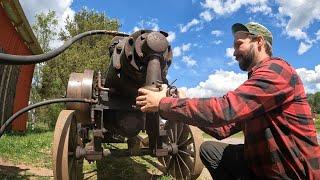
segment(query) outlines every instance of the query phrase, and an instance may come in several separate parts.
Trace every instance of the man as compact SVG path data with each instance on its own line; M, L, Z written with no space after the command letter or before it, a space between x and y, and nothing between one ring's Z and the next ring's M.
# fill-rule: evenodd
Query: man
M201 145L200 152L200 157L214 179L312 179L320 179L320 148L317 141L314 123L301 80L294 69L284 60L272 57L272 34L267 28L257 23L249 23L245 25L237 23L232 26L234 38L234 55L241 69L248 72L248 80L233 91L227 92L223 97L201 98L190 99L165 97L166 86L161 92L154 92L144 89L139 89L140 96L135 99L143 112L159 112L160 116L165 119L179 121L196 126L218 139L223 139L242 130L244 134L244 144L236 145L225 144L218 142L206 142Z

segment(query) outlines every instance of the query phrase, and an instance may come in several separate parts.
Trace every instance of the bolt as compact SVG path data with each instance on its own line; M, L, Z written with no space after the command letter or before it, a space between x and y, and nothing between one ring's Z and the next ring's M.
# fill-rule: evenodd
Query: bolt
M132 46L134 42L132 37L131 36L128 40L129 45Z

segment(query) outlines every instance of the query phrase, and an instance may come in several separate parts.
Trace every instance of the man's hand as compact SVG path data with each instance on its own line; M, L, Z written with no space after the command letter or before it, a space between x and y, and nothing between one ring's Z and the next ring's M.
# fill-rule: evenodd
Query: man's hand
M158 110L159 105L160 101L163 97L166 97L167 87L168 86L164 84L162 85L162 89L160 92L156 92L152 91L142 88L138 89L139 96L136 99L136 105L142 106L141 107L141 111L144 112L157 112Z

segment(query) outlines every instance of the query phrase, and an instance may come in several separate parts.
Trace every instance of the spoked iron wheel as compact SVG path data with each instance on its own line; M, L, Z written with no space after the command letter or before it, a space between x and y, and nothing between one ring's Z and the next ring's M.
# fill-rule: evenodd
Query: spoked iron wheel
M203 141L201 132L198 128L184 124L185 123L179 123L172 121L167 121L165 127L168 133L167 140L166 138L165 142L169 147L169 156L160 157L159 160L162 164L166 170L166 173L171 175L174 179L196 179L201 174L203 167L199 154L199 150L200 146Z
M82 143L78 135L77 130L77 123L75 117L75 110L63 110L59 115L56 124L54 133L53 146L53 166L54 178L60 180L72 180L83 179L83 159L76 159L76 147Z

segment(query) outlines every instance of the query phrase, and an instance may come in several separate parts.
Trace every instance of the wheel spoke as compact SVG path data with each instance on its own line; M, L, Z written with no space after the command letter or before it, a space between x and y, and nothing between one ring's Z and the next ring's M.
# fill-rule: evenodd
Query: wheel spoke
M186 149L187 150L178 150L180 154L181 153L184 154L188 156L190 156L194 158L194 152L190 151Z
M174 141L173 133L172 129L169 130L170 134L169 137L172 143L176 143Z
M173 177L176 177L176 166L175 159L173 159L173 174L172 172ZM174 157L173 156L173 158L174 158Z
M166 172L171 175L175 179L186 179L197 178L201 173L203 166L201 163L201 160L197 152L199 149L202 139L201 132L197 128L181 123L176 123L172 121L168 121L165 126L165 128L167 131L167 135L164 143L172 146L177 145L178 150L178 154L170 154L164 158L167 160L162 164L167 167ZM159 161L161 161L161 157L159 157Z
M180 172L181 178L183 178L183 174L181 168L178 157L176 159L179 172Z
M181 122L181 128L178 135L177 140L177 144L179 141L181 136L184 129L184 126Z
M175 141L173 142L177 143L178 142L177 135L177 127L178 123L176 121L174 124L174 139Z
M188 171L188 176L191 172L190 169L186 163L179 154L177 155L180 160L184 166L185 166L187 171Z
M170 156L167 164L169 165L165 168L167 168L167 172L169 172L171 165L172 161L170 160L172 160L172 156Z
M164 167L167 167L166 161L164 156L163 158L162 156L163 162Z
M184 141L178 145L178 147L182 147L190 144L193 142L193 137L190 137L190 138Z

